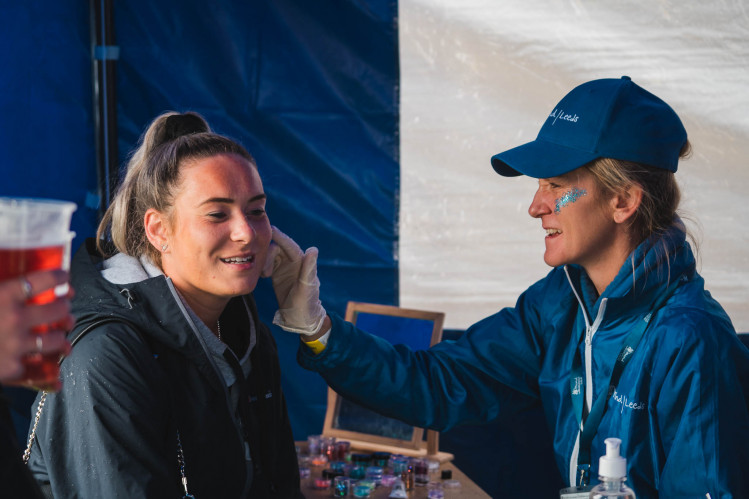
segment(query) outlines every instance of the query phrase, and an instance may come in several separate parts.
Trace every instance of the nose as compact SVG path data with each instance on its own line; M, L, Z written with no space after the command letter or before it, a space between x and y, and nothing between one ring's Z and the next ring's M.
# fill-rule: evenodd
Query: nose
M551 206L546 198L548 197L548 194L541 191L540 187L535 193L532 201L528 209L529 215L534 218L539 218L547 214L551 213Z
M250 221L244 216L237 216L232 228L231 237L233 241L248 243L255 237L255 230Z

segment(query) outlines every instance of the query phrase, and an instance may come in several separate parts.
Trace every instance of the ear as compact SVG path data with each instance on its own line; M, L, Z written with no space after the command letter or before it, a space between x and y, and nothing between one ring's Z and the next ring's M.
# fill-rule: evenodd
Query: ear
M634 184L625 191L615 195L611 200L611 204L613 211L613 219L615 223L622 224L631 218L635 213L641 204L643 192L641 186Z
M144 216L144 227L146 236L151 244L160 252L163 252L162 248L166 245L168 245L168 228L165 216L160 212L150 207L146 212Z

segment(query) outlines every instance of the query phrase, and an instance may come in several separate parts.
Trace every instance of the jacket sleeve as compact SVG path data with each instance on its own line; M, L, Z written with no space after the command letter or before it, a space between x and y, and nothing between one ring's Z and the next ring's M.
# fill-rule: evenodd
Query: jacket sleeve
M128 325L111 323L92 330L80 341L61 365L63 387L60 392L48 395L37 431L38 446L33 447L30 466L39 482L50 482L55 498L176 497L179 491L177 486L176 436L167 419L168 388L148 347Z
M315 355L306 347L300 346L297 359L303 367L320 372L331 387L339 393L368 408L414 425L443 431L461 422L489 421L506 409L518 410L538 397L538 379L543 351L543 340L538 333L543 330L539 313L542 294L539 284L522 294L515 308L506 308L474 325L458 341L444 341L427 350L415 352L403 345L392 345L387 341L364 332L335 316L331 316L333 324L327 347L322 353Z
M749 479L746 471L749 467L749 351L741 344L731 327L717 327L714 321L692 317L683 313L679 318L679 346L668 350L672 353L655 366L655 379L662 379L655 407L656 442L660 444L659 465L661 475L655 480L660 497L707 497L749 497Z

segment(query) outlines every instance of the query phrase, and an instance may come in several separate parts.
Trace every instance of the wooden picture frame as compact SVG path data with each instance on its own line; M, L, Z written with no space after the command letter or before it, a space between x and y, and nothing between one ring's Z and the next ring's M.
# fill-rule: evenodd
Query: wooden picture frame
M452 459L453 455L438 451L439 432L432 430L426 430L426 441L424 441L424 430L382 415L348 400L329 388L328 393L328 402L322 434L351 442L352 448L375 451L385 451L409 456L428 457L444 462ZM415 350L425 349L441 341L445 313L358 302L348 302L345 319L365 331L383 338L393 343L405 343Z

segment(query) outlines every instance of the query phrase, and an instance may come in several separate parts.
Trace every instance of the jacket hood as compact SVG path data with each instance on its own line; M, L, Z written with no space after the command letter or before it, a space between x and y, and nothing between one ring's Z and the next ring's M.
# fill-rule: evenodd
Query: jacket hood
M71 268L71 284L76 292L71 307L76 320L76 325L69 335L71 341L90 325L103 319L120 320L132 323L166 346L175 349L180 349L195 341L194 335L187 334L190 328L174 290L167 277L146 260L142 261L125 255L111 259L105 269L104 258L97 252L95 239L87 239L74 256ZM186 334L174 334L183 330Z

